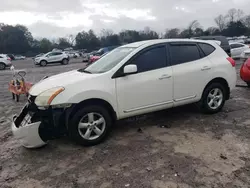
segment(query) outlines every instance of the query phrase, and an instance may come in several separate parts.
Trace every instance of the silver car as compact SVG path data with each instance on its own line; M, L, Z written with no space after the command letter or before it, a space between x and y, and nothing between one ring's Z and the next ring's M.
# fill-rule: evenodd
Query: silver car
M69 63L69 57L66 53L62 52L50 52L34 59L34 63L35 65L46 66L48 64L56 63L60 63L64 65L65 65Z

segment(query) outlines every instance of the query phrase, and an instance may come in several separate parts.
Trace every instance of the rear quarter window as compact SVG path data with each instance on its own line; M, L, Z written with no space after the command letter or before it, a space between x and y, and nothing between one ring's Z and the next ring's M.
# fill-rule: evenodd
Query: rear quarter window
M212 45L204 43L198 43L199 46L205 55L206 56L207 56L214 52L215 50L215 49Z

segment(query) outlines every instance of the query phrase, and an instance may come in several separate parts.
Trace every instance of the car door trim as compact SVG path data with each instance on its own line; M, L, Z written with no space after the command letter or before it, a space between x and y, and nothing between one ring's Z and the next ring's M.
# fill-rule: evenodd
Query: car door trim
M145 109L155 107L164 105L173 103L173 101L166 101L168 102L158 103L154 104L140 107L127 110L124 111L124 113L128 113L136 111Z
M194 96L183 97L185 98L174 99L174 102L178 102L191 99L195 98L197 95L192 95Z

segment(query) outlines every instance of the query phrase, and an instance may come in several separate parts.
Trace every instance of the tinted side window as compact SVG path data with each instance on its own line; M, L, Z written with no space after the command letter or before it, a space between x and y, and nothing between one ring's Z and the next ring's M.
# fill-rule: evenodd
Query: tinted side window
M243 47L243 45L239 44L231 44L230 46L232 49L237 48Z
M61 55L63 53L59 52L55 52L54 55Z
M3 58L1 55L0 58Z
M202 43L200 43L198 44L204 53L206 57L207 56L210 55L213 51L214 53L215 48L212 46L208 44Z
M150 49L144 52L134 59L131 63L132 64L136 64L138 69L138 72L143 72L152 70L162 68L167 66L166 63L167 65L166 47L164 46L160 46L162 47L156 47L152 49Z
M186 63L188 62L197 60L201 58L201 56L198 47L197 48L196 44L170 44L170 48L171 60L172 65L178 65L176 64Z

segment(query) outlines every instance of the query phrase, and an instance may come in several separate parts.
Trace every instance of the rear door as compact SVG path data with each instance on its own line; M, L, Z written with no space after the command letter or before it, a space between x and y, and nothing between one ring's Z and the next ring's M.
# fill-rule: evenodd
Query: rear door
M205 57L204 53L198 45L197 43L187 42L179 43L169 43L169 49L170 55L173 72L173 89L174 105L176 106L185 104L193 102L200 100L203 90L206 85L211 79L212 64L209 59ZM201 43L206 44L207 43Z
M57 62L62 61L62 53L60 52L55 52L54 55L54 61Z

